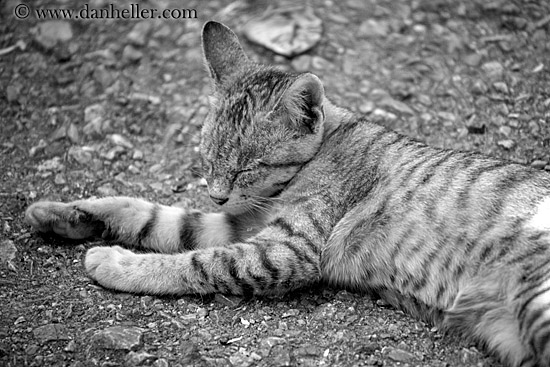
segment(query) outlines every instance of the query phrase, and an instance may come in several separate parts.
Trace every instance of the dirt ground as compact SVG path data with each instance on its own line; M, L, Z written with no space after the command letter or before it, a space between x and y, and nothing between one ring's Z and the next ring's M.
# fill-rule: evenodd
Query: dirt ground
M501 366L471 345L415 320L369 296L318 287L276 298L243 299L225 296L164 298L116 293L94 285L84 274L81 260L87 248L101 241L77 243L35 235L23 221L24 208L38 199L72 200L91 196L120 195L140 196L163 203L212 210L200 177L197 152L198 133L207 108L208 78L201 61L200 26L209 19L221 20L241 34L246 22L260 14L290 6L281 1L186 1L184 7L197 10L197 18L145 21L117 19L73 19L52 25L31 15L25 20L16 20L13 13L19 1L6 0L0 3L0 363L4 366L330 366ZM321 77L331 100L408 135L437 146L480 151L550 171L550 3L545 0L313 0L309 3L324 25L320 44L299 57L285 58L246 41L243 46L255 60L301 71L309 69ZM68 8L86 3L61 1L32 1L32 8ZM154 8L182 8L182 1L139 2ZM107 0L88 1L90 8L107 7ZM118 8L130 7L131 1L115 2ZM294 4L288 12L304 11Z

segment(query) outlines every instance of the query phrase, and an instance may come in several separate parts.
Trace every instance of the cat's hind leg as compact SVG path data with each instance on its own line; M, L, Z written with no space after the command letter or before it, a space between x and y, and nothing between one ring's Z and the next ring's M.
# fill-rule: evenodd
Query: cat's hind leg
M484 272L465 283L461 288L452 307L445 312L444 326L452 332L457 332L466 337L479 343L489 351L494 353L501 361L512 367L530 367L539 366L532 350L522 337L520 323L517 317L517 304L514 300L518 285L516 269L494 269L490 272Z

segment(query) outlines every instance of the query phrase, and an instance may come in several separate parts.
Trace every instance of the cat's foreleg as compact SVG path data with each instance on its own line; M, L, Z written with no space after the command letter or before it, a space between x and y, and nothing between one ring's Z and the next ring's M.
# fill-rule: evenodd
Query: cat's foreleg
M172 253L213 246L224 246L239 239L245 229L241 222L223 213L204 213L156 204L144 200L128 197L106 197L106 198L83 200L66 203L44 201L35 203L28 208L25 215L27 223L40 232L52 232L68 238L79 239L97 236L109 237L131 246L144 248L166 253Z
M151 294L186 294L197 293L202 294L218 292L241 295L283 293L316 282L320 278L318 254L305 247L297 241L293 243L288 241L272 238L271 241L255 241L239 243L223 247L214 247L175 254L137 254L117 246L113 247L95 247L89 250L85 259L85 267L89 276L104 287L120 291Z

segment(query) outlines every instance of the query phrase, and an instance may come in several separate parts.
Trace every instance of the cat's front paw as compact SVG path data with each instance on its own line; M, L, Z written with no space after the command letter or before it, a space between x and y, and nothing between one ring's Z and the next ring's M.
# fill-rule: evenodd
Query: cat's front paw
M76 239L82 239L91 237L101 235L105 227L102 222L95 219L88 213L81 210L74 205L64 203L44 201L32 204L25 212L25 222L33 227L36 231L45 233L52 232L67 238Z
M125 291L138 291L132 283L132 278L133 274L132 269L135 265L137 259L137 255L130 251L119 246L111 247L94 247L88 250L85 257L84 264L88 276L103 286L107 288Z

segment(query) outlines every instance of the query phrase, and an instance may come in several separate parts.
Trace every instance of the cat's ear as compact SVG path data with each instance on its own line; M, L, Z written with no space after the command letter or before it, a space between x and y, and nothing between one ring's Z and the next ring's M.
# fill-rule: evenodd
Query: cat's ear
M210 21L204 24L202 32L202 45L205 61L211 76L216 85L219 85L225 77L229 76L236 72L250 61L244 52L235 33L225 25L214 21Z
M293 128L305 133L317 133L325 118L323 105L324 97L324 88L319 78L313 74L306 73L299 76L287 89L283 94L276 108L280 110L279 112L283 122L289 124L289 127Z

